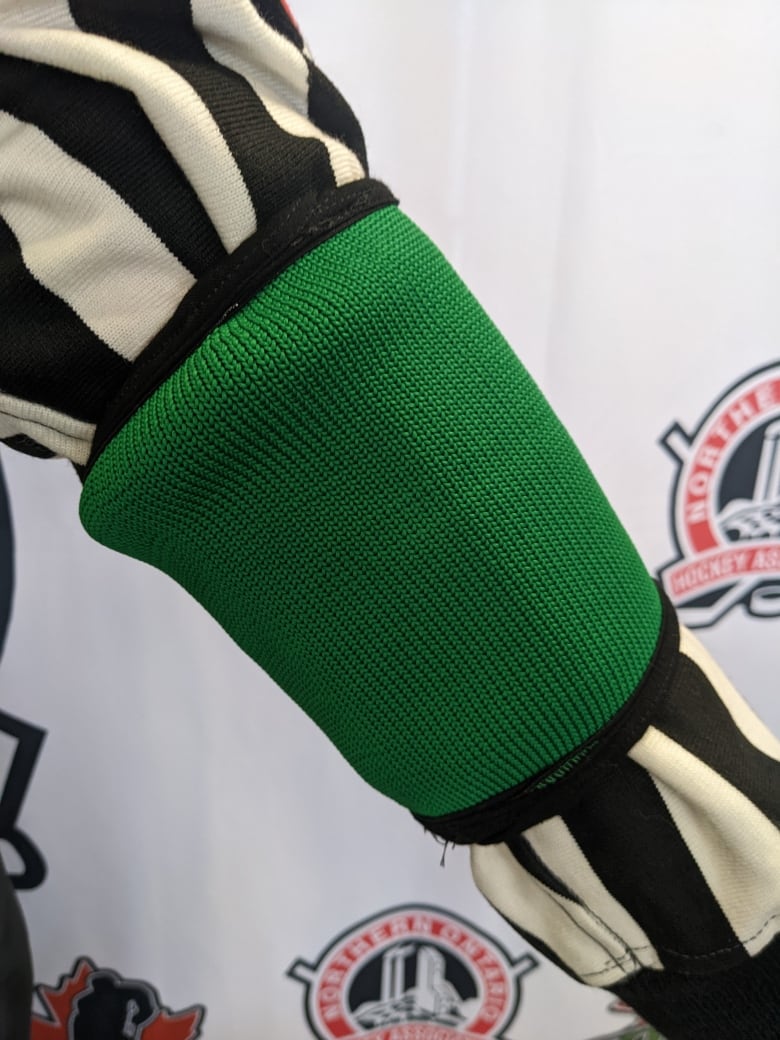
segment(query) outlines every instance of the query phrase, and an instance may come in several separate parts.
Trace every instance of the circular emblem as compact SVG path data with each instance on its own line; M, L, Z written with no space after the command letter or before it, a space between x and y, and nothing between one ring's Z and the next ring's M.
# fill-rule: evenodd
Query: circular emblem
M661 439L679 465L672 501L672 523L679 556L660 571L663 582L684 623L693 628L711 625L740 602L755 616L780 617L780 363L751 374L728 390L714 405L691 436L676 422Z
M295 962L287 974L306 985L305 1008L313 1034L322 1040L358 1037L374 1040L447 1040L451 1038L497 1038L517 1013L521 977L537 965L536 959L529 953L514 962L495 940L455 915L428 906L410 905L387 911L356 925L337 938L322 954L316 966L300 960Z

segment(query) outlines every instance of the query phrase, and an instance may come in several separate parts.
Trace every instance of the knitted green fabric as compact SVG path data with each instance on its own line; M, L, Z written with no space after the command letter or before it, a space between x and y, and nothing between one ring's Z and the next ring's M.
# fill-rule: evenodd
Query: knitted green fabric
M97 540L160 568L180 582L311 716L368 782L419 814L433 816L465 808L521 782L569 755L602 728L634 692L653 654L661 621L656 588L577 450L512 351L436 248L394 207L367 217L305 255L213 333L146 402L98 458L83 486L82 523Z

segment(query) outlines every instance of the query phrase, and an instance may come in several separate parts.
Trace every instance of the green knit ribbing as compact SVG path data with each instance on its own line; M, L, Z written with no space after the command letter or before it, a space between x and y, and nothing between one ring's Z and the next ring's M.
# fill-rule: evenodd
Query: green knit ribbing
M309 714L368 782L420 815L435 816L463 809L521 782L569 755L608 722L636 688L653 654L660 625L658 592L585 463L520 362L436 248L397 209L389 208L365 218L298 261L211 335L146 402L98 458L85 484L81 505L82 523L96 540L161 568L183 585Z

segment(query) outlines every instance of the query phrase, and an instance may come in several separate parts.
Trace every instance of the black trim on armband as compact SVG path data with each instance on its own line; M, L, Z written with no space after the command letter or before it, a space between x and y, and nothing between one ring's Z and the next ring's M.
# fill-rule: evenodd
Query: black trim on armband
M143 351L127 379L109 404L97 427L89 461L80 474L83 480L106 445L155 391L199 346L210 332L246 304L285 269L319 245L371 213L398 203L389 189L378 181L363 179L335 189L302 197L244 242L223 262L203 276L182 300L172 317Z
M581 799L588 788L599 783L603 776L641 737L658 705L668 692L679 661L679 628L675 610L659 585L662 608L662 622L655 653L639 686L624 706L601 731L565 758L520 784L467 809L437 817L413 815L425 828L446 841L456 844L493 844L506 841L509 836L566 811L572 803Z

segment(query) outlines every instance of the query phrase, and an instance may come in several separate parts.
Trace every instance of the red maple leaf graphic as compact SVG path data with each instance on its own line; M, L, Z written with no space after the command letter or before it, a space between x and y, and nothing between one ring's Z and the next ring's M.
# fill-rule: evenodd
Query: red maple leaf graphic
M88 977L95 968L88 959L82 958L75 966L71 976L62 976L60 987L38 986L38 993L49 1017L43 1017L35 1013L32 1017L31 1030L31 1040L67 1040L67 1024L75 997L86 988Z
M90 987L90 976L99 970L88 958L80 958L69 975L62 977L58 986L39 985L36 989L46 1014L32 1013L30 1040L68 1040L68 1026L77 998ZM198 1006L174 1013L164 1008L160 1009L152 1020L140 1031L139 1040L197 1040L204 1012L202 1007Z

